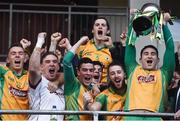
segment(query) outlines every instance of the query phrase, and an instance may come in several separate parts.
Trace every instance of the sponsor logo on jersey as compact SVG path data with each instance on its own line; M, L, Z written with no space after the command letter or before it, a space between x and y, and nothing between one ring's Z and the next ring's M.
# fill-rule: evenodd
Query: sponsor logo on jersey
M15 96L20 97L27 97L28 91L25 91L19 90L10 86L9 89L10 93Z
M138 82L141 83L150 83L155 82L155 75L149 75L145 76L143 75L139 75L137 78Z

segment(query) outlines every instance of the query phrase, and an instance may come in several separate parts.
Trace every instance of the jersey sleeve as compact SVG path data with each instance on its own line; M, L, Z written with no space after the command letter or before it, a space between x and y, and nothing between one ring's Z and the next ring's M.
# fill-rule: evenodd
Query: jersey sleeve
M1 82L4 81L4 77L5 73L9 70L8 69L6 66L0 65L0 80Z
M106 95L100 93L100 94L96 96L95 101L101 103L102 107L106 102Z
M175 59L174 48L174 44L172 36L170 31L168 27L166 26L168 25L164 25L163 27L163 31L164 37L166 48L163 60L163 65L161 69L165 74L165 75L167 79L167 81L170 81L173 75L173 74L175 67Z
M137 65L138 63L136 61L136 50L134 45L129 44L130 39L129 38L129 37L131 33L130 29L128 30L128 35L126 41L125 57L125 60L124 61L127 74L128 78L130 74L134 69ZM132 27L132 24L130 24L129 27L130 28Z
M64 86L64 93L67 95L72 94L70 93L74 92L74 90L77 84L78 83L74 73L72 62L74 55L73 53L69 51L65 56L63 60L63 64L64 78L65 83Z

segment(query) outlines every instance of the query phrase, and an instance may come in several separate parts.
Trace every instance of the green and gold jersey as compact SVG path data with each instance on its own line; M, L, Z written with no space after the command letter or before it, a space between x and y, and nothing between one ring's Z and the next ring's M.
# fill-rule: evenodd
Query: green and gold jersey
M93 40L89 40L91 41L87 41L89 42L85 45L80 46L77 53L80 58L84 57L88 57L89 58L93 61L97 61L101 62L104 66L103 72L102 74L102 78L101 82L107 82L107 71L108 65L112 62L112 58L111 54L109 50L109 48L103 47L104 48L100 48L98 49L95 45L95 44Z
M63 62L64 68L63 66L64 72L64 78L65 82L64 87L64 91L66 106L66 110L75 111L83 111L84 109L83 94L88 91L79 81L75 76L74 73L73 67L71 63L72 59L73 59L74 55L73 53L69 51L65 56ZM90 120L91 118L91 117L84 115L67 115L66 118L66 120Z
M166 82L162 81L167 79L163 78L165 79L162 79L160 70L149 71L145 71L141 66L137 66L132 75L132 76L131 80L133 81L128 80L129 82L127 83L131 83L130 87L131 93L129 93L129 99L128 97L129 110L142 109L143 109L155 112L159 112L159 108L162 100L163 98L161 97L165 94L164 93L166 86Z
M122 95L120 95L114 92L114 91L110 86L109 88L105 90L98 95L97 95L95 99L97 103L98 102L101 103L102 107L101 110L106 111L122 111L124 107L125 102L126 94ZM104 115L103 120L114 121L122 120L124 118L121 116L105 116Z
M136 55L135 46L131 45L128 44L129 41L127 41L126 46L125 59L125 63L128 80L127 83L127 97L125 105L125 110L134 110L138 109L147 110L155 112L163 112L165 107L165 103L167 100L167 87L169 82L172 78L175 63L174 56L174 45L173 41L172 36L167 26L163 26L164 40L165 40L166 48L164 56L163 65L160 69L154 70L146 70L141 67L136 61Z
M23 71L22 75L21 76L17 76L15 73L5 66L0 65L0 109L3 110L27 110L29 109L28 92L29 85L28 84L28 75L27 71ZM26 115L1 115L1 118L4 120L25 120L29 117Z

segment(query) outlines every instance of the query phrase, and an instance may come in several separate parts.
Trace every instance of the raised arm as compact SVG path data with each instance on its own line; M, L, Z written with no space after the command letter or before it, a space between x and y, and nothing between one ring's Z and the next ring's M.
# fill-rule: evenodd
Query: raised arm
M80 45L88 41L90 39L86 36L85 36L81 37L81 39L69 50L74 54L75 54L77 49L78 49Z
M26 39L22 38L20 41L20 43L27 54L30 55L30 51L31 41L29 41Z
M76 79L73 68L72 63L73 58L77 49L83 42L88 40L88 37L84 37L82 38L68 51L63 60L64 77L65 83L64 88L66 96L67 95L72 94L70 93L74 91L73 90L75 86L74 86L77 82L76 83ZM58 46L62 47L65 43L65 46L67 41L63 42L58 43L61 44Z
M68 51L70 50L72 46L71 45L68 39L67 38L63 38L59 43L59 45L58 43L59 47L64 48Z
M37 42L32 54L30 58L29 65L29 74L30 72L29 77L29 81L30 85L34 86L38 86L37 85L41 78L40 65L40 64L41 48L45 41L46 33L44 32L42 32L38 34Z
M163 33L165 42L166 48L163 61L162 71L167 74L165 74L167 77L168 81L170 81L173 75L173 72L175 68L175 59L174 48L174 44L172 36L170 31L167 25L165 25L167 24L163 25ZM169 21L168 20L167 18L171 18L168 16L171 16L167 13L163 16L165 16L165 21Z
M62 38L61 33L57 32L55 34L54 32L51 36L51 43L49 49L50 52L54 52L55 54L56 46L58 42L61 38L61 36Z
M128 35L126 39L126 43L125 56L125 60L124 61L125 65L128 78L130 74L133 70L137 64L136 59L136 52L135 45L129 44L130 38L129 38L132 33L131 34L132 22L130 22L128 29Z

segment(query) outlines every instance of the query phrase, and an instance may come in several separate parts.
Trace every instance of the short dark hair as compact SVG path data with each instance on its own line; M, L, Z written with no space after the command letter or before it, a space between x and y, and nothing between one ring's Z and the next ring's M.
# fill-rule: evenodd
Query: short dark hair
M141 58L142 56L142 55L145 49L147 48L151 48L155 50L157 54L157 58L158 56L158 51L156 47L152 45L146 45L148 46L144 46L141 50L140 55Z
M84 57L85 58L81 58L78 63L77 69L79 70L82 64L86 64L89 63L93 64L93 62L90 58Z
M107 25L107 29L110 30L110 26L108 21L105 17L101 16L101 17L96 18L94 21L92 28L92 30L96 20L101 19L105 20Z
M102 67L103 68L104 67L102 63L99 61L93 61L94 66L95 65L98 65Z
M47 52L42 55L41 56L40 60L40 64L42 64L44 59L49 55L54 55L58 60L58 56L53 52Z
M124 64L116 61L114 61L108 65L108 69L107 72L109 77L109 71L110 67L115 66L116 66L116 65L121 67L123 70L125 74L125 68Z
M8 49L8 53L10 49L14 47L19 47L23 49L24 51L24 49L20 43L13 43Z

